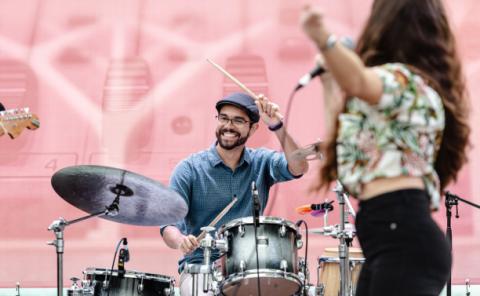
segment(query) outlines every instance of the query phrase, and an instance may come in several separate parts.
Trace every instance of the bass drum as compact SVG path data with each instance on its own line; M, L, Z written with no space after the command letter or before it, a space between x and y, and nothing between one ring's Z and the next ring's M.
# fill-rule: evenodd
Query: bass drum
M119 275L118 270L103 269L95 268L88 268L84 271L85 285L88 286L93 292L93 296L174 296L174 279L170 277L161 275L137 272L133 271L126 271Z
M260 288L263 295L292 295L300 291L302 284L299 274L297 251L302 244L295 224L278 217L260 217L257 232ZM228 252L221 259L222 270L224 279L220 284L220 290L225 295L257 295L257 268L254 225L252 216L233 220L219 229L219 236L228 242Z

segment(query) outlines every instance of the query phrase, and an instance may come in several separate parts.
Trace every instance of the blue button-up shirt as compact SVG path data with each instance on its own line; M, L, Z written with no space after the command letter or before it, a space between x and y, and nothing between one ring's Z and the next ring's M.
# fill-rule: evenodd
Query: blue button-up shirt
M272 150L261 148L257 149L245 148L237 167L234 171L226 165L220 157L214 144L210 149L196 153L181 161L175 168L170 180L170 188L179 193L185 200L189 208L186 217L175 225L186 235L190 234L197 236L201 232L200 228L209 225L214 218L237 196L237 201L229 211L216 225L216 229L234 219L243 217L252 216L252 208L253 204L251 188L252 181L255 181L258 190L262 213L266 206L270 187L278 182L290 180L296 178L288 171L288 164L284 154ZM181 271L184 263L200 263L203 259L202 249L197 249L192 254L188 254L178 262ZM211 259L215 260L219 257L215 254Z

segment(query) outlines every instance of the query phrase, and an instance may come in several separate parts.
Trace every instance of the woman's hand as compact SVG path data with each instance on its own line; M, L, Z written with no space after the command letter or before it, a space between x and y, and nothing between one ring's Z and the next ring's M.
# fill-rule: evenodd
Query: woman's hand
M300 21L304 31L309 38L317 44L317 47L322 48L325 46L329 33L326 29L324 25L323 19L323 15L319 9L310 7L309 5L304 7L300 19Z

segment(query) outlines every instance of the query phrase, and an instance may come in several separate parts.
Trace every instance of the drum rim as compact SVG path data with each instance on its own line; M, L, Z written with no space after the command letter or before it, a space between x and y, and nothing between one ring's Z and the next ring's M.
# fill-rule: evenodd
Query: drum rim
M273 269L259 269L259 272L257 274L257 269L247 270L248 271L238 273L234 273L230 275L223 280L220 285L220 290L223 291L223 288L228 284L232 284L242 279L248 279L257 278L258 274L260 275L260 278L274 278L285 279L289 281L294 282L298 284L300 291L302 284L302 282L299 276L294 273L281 271Z
M169 276L142 272L127 270L125 270L125 272L124 277L137 279L141 278L134 275L143 275L143 279L150 280L156 280L160 279L166 282L171 282L175 279L174 278ZM110 271L112 271L111 276L114 277L112 276L118 277L118 270L116 269L111 270L111 269L102 268L88 267L83 272L83 274L88 275L104 275L108 272L109 277L110 275Z
M259 219L260 224L269 224L284 225L289 227L293 230L297 231L297 227L296 227L295 223L280 217L270 216L260 216ZM239 225L245 225L254 224L252 215L247 217L244 217L235 219L221 226L220 231L221 232L228 229L235 227Z
M322 256L317 258L319 263L323 262L330 263L338 263L340 262L340 258L338 257ZM352 262L364 263L365 262L365 258L349 258L349 261Z

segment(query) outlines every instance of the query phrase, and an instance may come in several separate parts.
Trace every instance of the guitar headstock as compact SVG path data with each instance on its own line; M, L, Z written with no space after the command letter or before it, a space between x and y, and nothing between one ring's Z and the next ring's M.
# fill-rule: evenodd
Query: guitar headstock
M0 136L6 133L13 139L19 136L24 129L27 128L33 130L39 128L40 124L38 117L34 114L30 113L29 108L22 108L18 109L11 109L0 112Z

